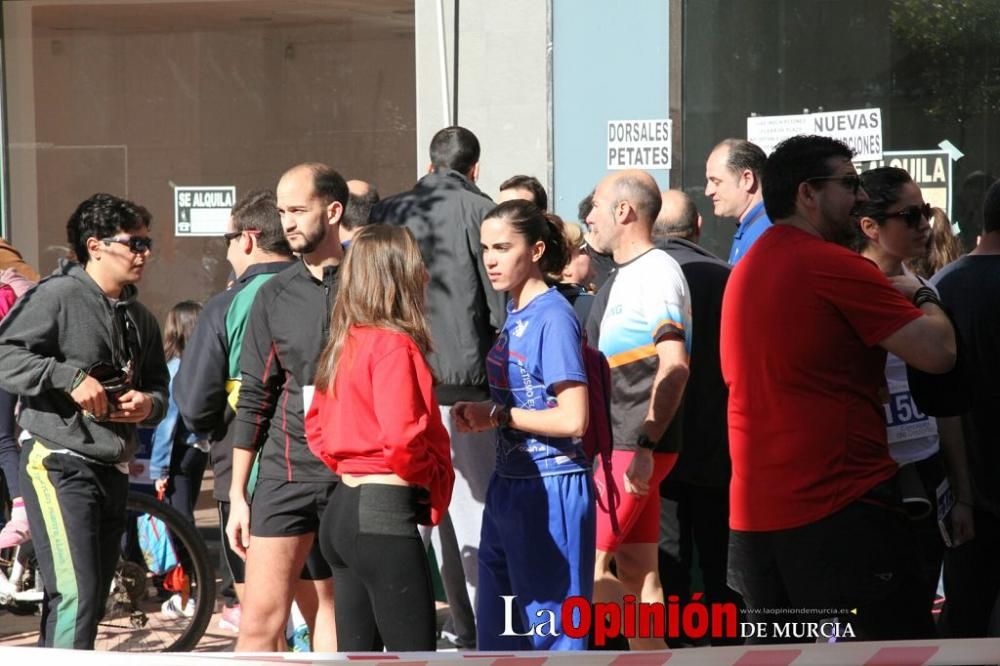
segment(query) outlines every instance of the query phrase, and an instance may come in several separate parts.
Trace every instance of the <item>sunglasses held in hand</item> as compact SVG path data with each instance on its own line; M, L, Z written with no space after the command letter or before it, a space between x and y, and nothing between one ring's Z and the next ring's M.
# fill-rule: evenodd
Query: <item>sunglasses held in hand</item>
M114 405L117 405L121 397L132 388L128 373L107 362L98 362L88 368L87 374L99 381L104 388L108 401Z

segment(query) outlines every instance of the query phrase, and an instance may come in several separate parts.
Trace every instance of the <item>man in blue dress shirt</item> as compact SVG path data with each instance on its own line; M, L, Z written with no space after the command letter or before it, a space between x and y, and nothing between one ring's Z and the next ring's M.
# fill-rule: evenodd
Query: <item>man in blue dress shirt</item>
M714 214L719 217L731 217L739 219L728 262L733 266L743 257L759 236L773 225L764 208L760 173L767 157L762 149L747 140L730 138L722 141L711 152L706 163L706 181L705 196L712 201Z

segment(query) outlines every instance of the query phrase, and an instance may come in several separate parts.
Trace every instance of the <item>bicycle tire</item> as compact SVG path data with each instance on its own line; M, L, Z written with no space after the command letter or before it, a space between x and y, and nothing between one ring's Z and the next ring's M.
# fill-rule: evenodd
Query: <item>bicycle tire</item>
M7 584L14 586L12 596L0 595L0 608L5 609L15 615L38 615L42 609L40 601L42 592L37 563L34 553L33 543L29 540L22 545L7 548L0 550L0 567L3 571L3 575L7 580ZM16 563L20 563L20 575L13 579ZM32 601L27 598L33 594L38 595L39 601Z
M192 650L204 635L214 610L215 594L215 573L205 544L194 525L172 507L150 495L130 491L127 501L128 520L131 526L139 515L148 514L162 520L170 535L180 562L191 581L190 599L195 602L192 616L168 616L161 611L160 599L148 593L155 579L143 565L137 563L123 552L116 570L115 585L108 603L109 612L99 625L95 649L102 650L140 652L183 652Z

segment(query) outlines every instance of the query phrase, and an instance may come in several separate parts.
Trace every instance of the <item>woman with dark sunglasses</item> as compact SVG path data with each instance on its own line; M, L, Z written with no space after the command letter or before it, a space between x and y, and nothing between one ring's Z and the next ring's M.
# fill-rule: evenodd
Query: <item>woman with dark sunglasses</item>
M887 355L886 374L888 393L885 411L890 454L900 466L898 478L904 502L910 511L922 566L921 577L927 614L932 613L945 546L937 522L938 489L946 475L956 502L950 517L951 541L956 545L973 537L972 495L964 446L959 419L936 419L921 413L911 397L905 362L891 353ZM925 202L920 189L905 170L893 167L882 167L861 174L861 184L869 198L857 206L858 224L854 248L875 263L889 279L917 280L930 290L934 288L908 270L903 262L926 254L930 232L931 205Z

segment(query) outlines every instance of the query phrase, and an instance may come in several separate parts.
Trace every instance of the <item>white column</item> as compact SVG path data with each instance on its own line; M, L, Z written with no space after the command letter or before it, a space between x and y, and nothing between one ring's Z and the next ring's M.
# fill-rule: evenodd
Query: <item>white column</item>
M549 190L549 139L550 135L548 53L548 3L537 0L510 0L500 3L487 0L460 0L458 111L457 123L473 131L481 141L482 153L479 187L494 197L499 184L509 176L520 173L536 176ZM428 147L435 132L448 124L448 118L442 107L442 69L439 51L441 24L438 13L438 0L415 0L416 95L418 177L424 173L429 162ZM446 73L451 94L454 62L454 0L442 0L445 17Z

